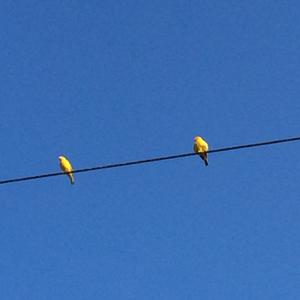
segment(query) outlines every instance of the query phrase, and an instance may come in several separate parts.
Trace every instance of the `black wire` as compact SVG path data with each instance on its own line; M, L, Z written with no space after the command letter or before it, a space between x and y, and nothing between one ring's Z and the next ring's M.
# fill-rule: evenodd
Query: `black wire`
M132 165L142 164L155 162L159 161L176 159L181 158L197 155L197 153L187 153L183 154L159 157L147 159L127 162L114 164L105 165L88 168L80 169L72 171L72 173L80 173L93 171L105 169L117 168ZM206 153L216 153L221 152L232 151L241 149L248 148L263 146L275 144L291 142L300 140L300 137L289 138L285 139L269 141L257 143L241 145L222 148L210 150ZM59 176L67 173L61 172L57 172L55 173L51 173L32 176L9 179L0 181L0 184L5 184L24 181L39 179L48 177Z

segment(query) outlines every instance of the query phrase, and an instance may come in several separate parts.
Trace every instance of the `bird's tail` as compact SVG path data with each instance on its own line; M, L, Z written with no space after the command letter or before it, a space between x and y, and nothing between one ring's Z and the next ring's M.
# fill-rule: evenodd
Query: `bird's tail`
M69 173L69 175L70 181L72 185L75 183L74 175L71 173Z
M205 152L201 153L200 152L200 156L205 163L205 166L208 166L208 160L207 153Z
M206 166L208 166L208 159L206 158L204 159L205 165Z

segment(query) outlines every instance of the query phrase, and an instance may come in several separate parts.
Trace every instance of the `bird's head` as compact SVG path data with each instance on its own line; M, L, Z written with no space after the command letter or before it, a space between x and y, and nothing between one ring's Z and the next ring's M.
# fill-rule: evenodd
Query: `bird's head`
M58 157L60 161L64 159L64 156L60 156Z
M195 142L202 139L200 136L196 136L195 138L194 136L194 142Z

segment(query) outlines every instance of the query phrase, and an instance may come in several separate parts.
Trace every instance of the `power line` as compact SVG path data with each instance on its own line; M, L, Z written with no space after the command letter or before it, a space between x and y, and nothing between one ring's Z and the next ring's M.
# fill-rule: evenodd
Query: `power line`
M126 166L142 164L156 162L165 160L169 160L182 158L191 156L198 155L197 153L185 153L181 154L166 156L151 158L142 160L130 161L122 163L111 164L81 169L75 170L71 173L81 173L99 170L107 169L124 167ZM216 153L220 152L233 151L241 149L257 147L275 144L286 143L300 140L300 137L293 137L289 138L277 140L261 142L257 143L234 146L210 150L206 153ZM57 176L64 175L67 173L61 172L54 173L50 173L31 176L9 179L0 181L0 184L5 184L18 182L32 180L40 179L48 177L52 177Z

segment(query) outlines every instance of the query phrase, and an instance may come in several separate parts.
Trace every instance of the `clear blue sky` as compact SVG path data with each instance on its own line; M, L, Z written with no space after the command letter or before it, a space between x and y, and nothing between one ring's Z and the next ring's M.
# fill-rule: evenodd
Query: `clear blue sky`
M64 154L70 158L75 168L85 167L192 151L194 135L202 135L215 148L300 135L300 93L300 5L298 1L180 1L176 0L128 1L54 1L2 1L0 5L0 81L1 179L59 171L58 156ZM73 299L162 299L167 300L198 299L299 299L300 241L299 164L300 142L209 155L209 168L197 157L75 175L76 183L72 187L65 176L0 186L0 299Z

